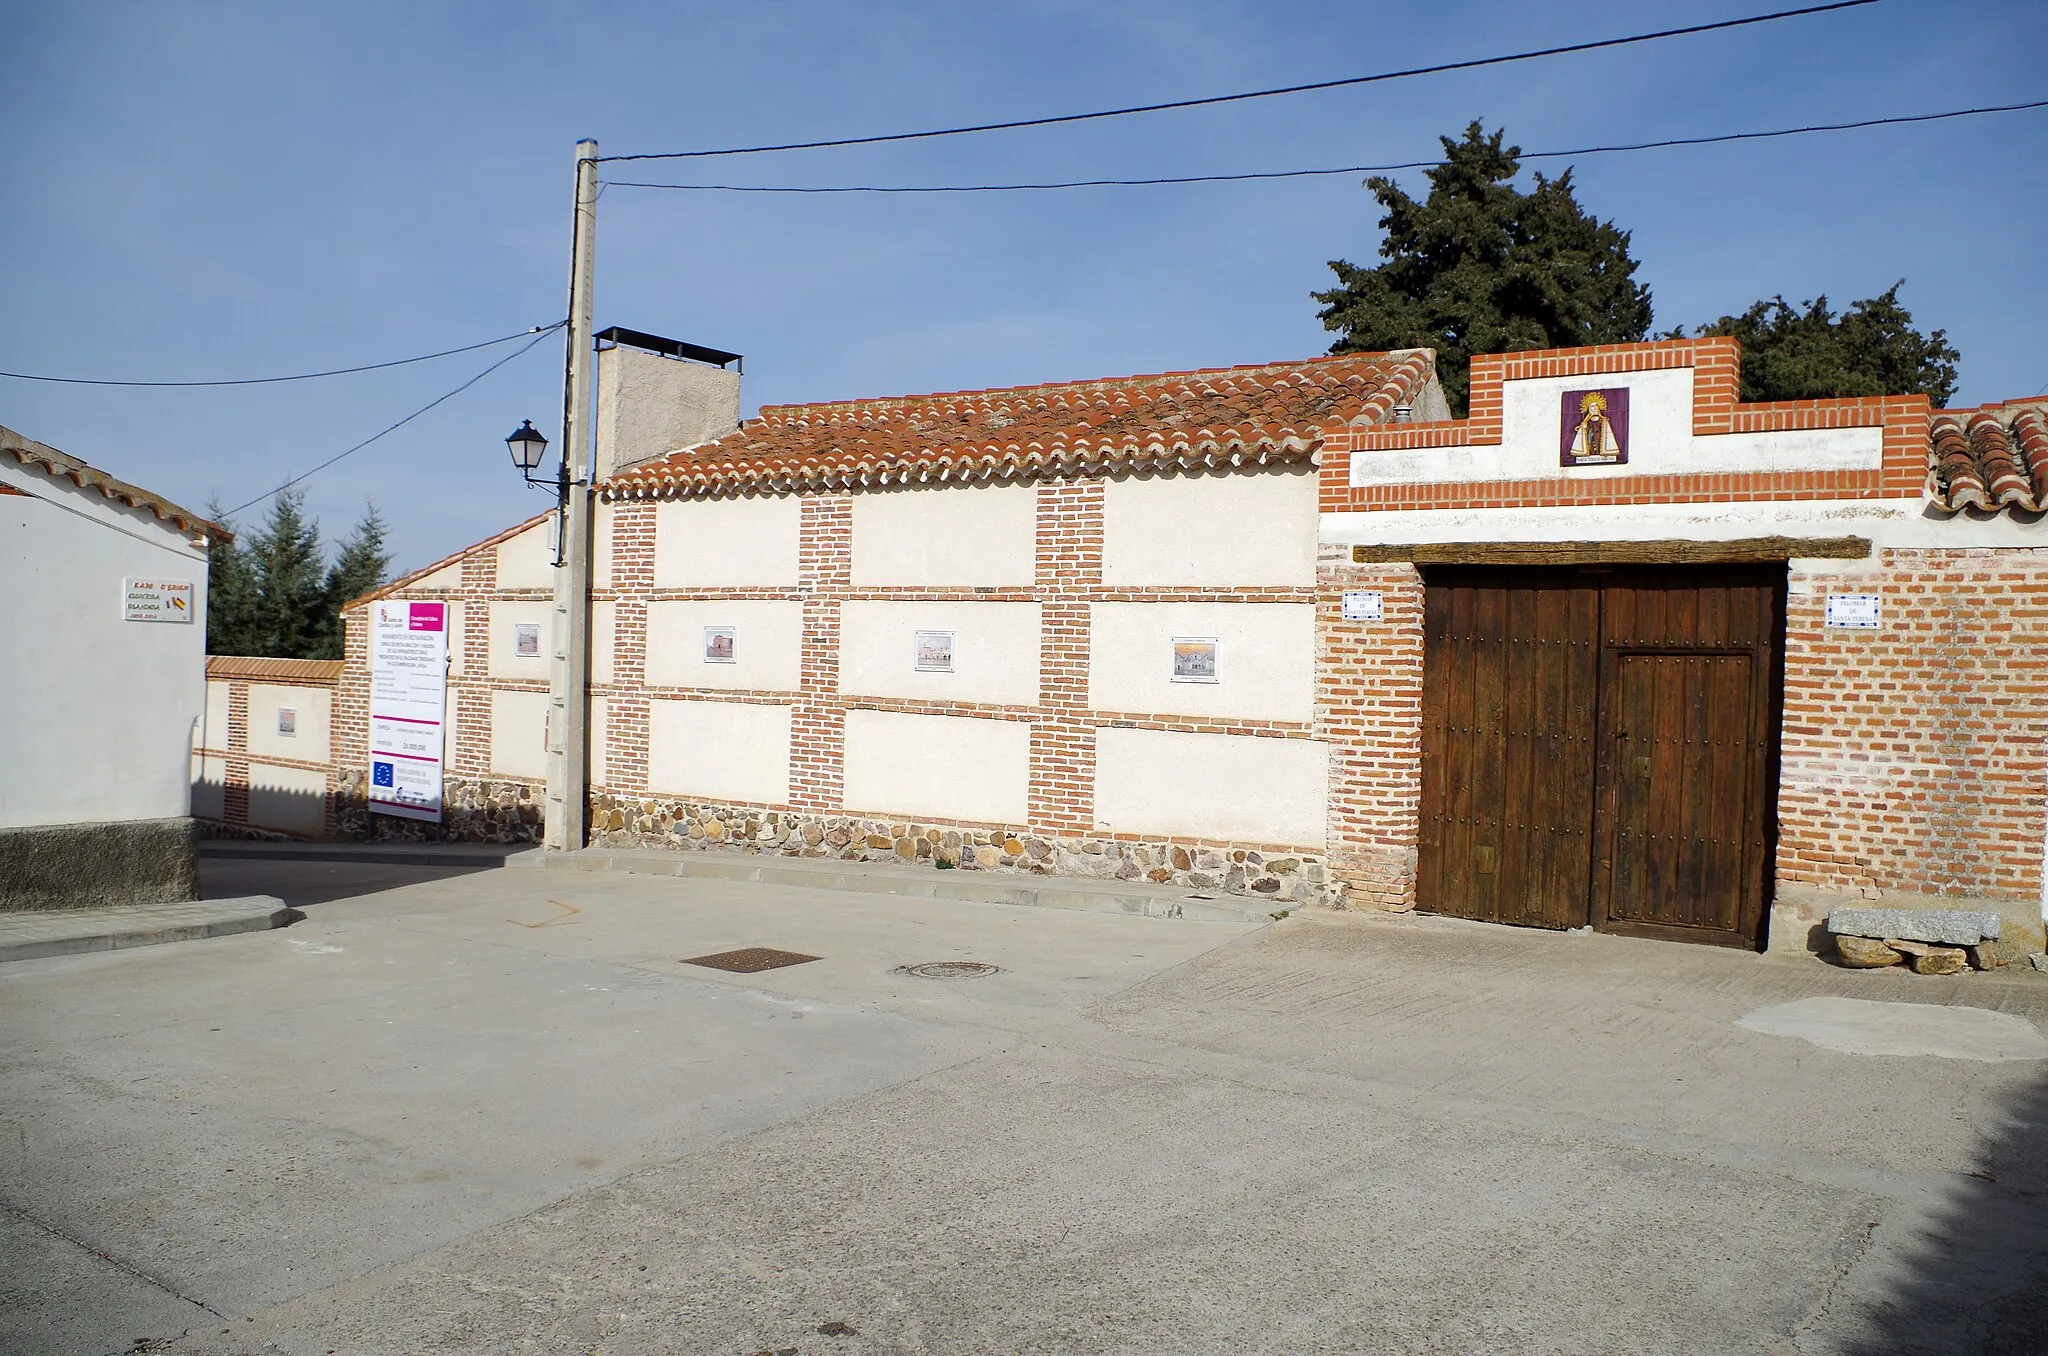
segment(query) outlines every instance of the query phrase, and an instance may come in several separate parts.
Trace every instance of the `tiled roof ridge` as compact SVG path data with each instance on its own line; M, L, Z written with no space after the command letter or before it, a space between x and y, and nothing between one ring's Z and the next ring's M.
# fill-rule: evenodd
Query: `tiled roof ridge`
M2007 508L2036 513L2048 507L2048 401L2038 397L1934 412L1929 425L1929 453L1926 493L1935 504L1951 511L1971 509L1994 513Z
M988 398L1017 398L1071 392L1112 392L1134 387L1151 388L1177 381L1186 386L1195 379L1245 377L1268 372L1286 374L1317 366L1353 364L1405 357L1429 350L1406 349L1383 352L1353 352L1319 355L1305 359L1036 383L1010 387L974 388L937 392L767 405L760 406L757 418L771 422L785 422L798 413L815 412L828 415L838 411L904 409L941 402L991 403Z
M275 679L331 685L337 682L346 661L252 656L207 655L206 674L209 679L237 679L252 680Z
M926 396L782 407L723 438L629 469L600 486L607 499L954 482L981 483L1125 470L1197 469L1313 460L1326 434L1339 426L1384 421L1434 373L1434 354L1427 349L1323 356L1299 361Z
M77 488L97 490L108 499L132 508L148 510L159 521L168 521L182 532L201 532L214 541L233 541L233 534L220 525L161 496L118 479L73 456L0 425L0 450L12 455L21 464L36 468L55 478L67 479Z

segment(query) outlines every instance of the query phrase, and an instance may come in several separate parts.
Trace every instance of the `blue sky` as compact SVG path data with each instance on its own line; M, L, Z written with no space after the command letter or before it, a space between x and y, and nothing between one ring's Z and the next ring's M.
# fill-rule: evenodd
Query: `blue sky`
M917 129L1290 84L1763 12L1773 0L1558 4L1020 0L998 5L778 0L738 4L30 4L0 3L0 48L11 55L0 159L10 191L0 221L0 369L161 380L263 375L403 357L557 320L564 311L574 141L587 134L614 154ZM620 324L746 353L745 405L972 388L1307 357L1328 347L1307 293L1330 285L1329 258L1372 259L1378 210L1355 176L1275 183L938 198L723 196L609 188L600 204L597 324ZM1998 59L2048 46L2048 5L1889 0L1864 9L1583 56L1186 112L884 147L608 167L611 177L761 183L922 183L1221 172L1417 160L1475 116L1532 150L1928 111L2048 96L2036 63ZM2042 247L2048 110L1912 127L1580 160L1581 202L1631 231L1661 327L1707 320L1774 293L1846 303L1906 278L1905 304L1963 351L1961 403L2028 395L2048 386L2048 254ZM204 392L121 391L0 381L0 422L190 505L246 500L443 393L491 360L486 354L317 383ZM513 478L500 440L523 417L558 437L561 347L552 340L408 427L308 482L308 506L336 536L374 499L392 523L399 569L421 565L545 506Z

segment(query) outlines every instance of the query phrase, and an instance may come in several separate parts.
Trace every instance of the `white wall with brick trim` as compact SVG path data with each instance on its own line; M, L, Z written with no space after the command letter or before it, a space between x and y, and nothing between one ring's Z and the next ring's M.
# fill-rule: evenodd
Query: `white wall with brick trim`
M451 677L463 676L466 672L467 651L465 624L477 615L474 611L466 612L466 605L461 601L448 601L444 618L449 658L448 672Z
M325 771L271 765L251 760L249 772L249 822L255 826L317 838L325 832L326 814L327 775Z
M790 706L675 699L657 699L649 702L648 781L650 791L680 796L768 804L786 804L789 794Z
M535 600L510 601L498 600L490 604L488 670L493 677L546 683L549 678L553 623L553 610L551 602ZM536 654L522 657L517 653L517 628L522 625L537 627L538 649Z
M1021 824L1029 817L1030 727L1026 722L855 709L846 714L844 798L847 810L886 814L924 815L973 822Z
M1315 581L1317 484L1313 473L1307 471L1156 477L1127 476L1108 479L1104 491L1102 579L1105 585L1234 587L1267 586L1312 587Z
M1034 577L1036 492L1032 485L1003 485L868 493L857 496L853 502L852 583L856 586L932 587L1029 586Z
M554 526L551 519L546 519L527 530L499 544L497 548L497 586L501 589L553 589L555 580L554 551Z
M490 693L491 724L489 770L498 776L522 779L544 779L546 774L546 753L545 744L548 695L545 691L510 690L500 689Z
M800 685L803 605L795 600L734 599L654 602L647 607L646 684L657 687L692 687L728 690L793 691ZM735 629L735 657L732 663L711 662L704 659L704 628L729 625Z
M1328 747L1319 741L1134 729L1107 728L1097 731L1095 815L1101 831L1151 833L1268 844L1319 846L1324 842Z
M590 681L594 684L609 684L613 681L616 650L617 620L617 604L615 600L605 599L592 602L590 617L591 636L590 643Z
M1597 480L1656 474L1734 473L1775 470L1874 469L1881 463L1883 434L1880 428L1809 429L1767 433L1694 433L1694 371L1689 366L1664 370L1508 381L1503 386L1502 440L1496 445L1362 452L1352 455L1349 484L1361 486L1454 480L1479 482L1553 477L1569 480ZM1560 397L1564 392L1615 388L1629 390L1629 431L1622 465L1562 467Z
M839 691L852 696L889 697L941 702L957 701L1009 705L1035 705L1038 699L1041 611L1037 603L925 601L846 601L841 610ZM920 630L952 631L955 636L952 673L922 672L915 668L915 633Z
M1454 543L1690 540L1721 541L1769 536L1866 537L1876 546L1939 549L1964 544L1979 548L2048 546L2048 517L2030 521L2007 514L1967 524L1967 537L1960 537L1950 515L1929 510L1923 498L1812 499L1797 501L1689 502L1389 510L1322 514L1321 539L1332 546Z
M791 496L669 501L656 507L654 582L656 588L747 587L794 587L798 578L799 501Z
M331 688L314 686L252 683L249 688L247 746L250 758L277 757L300 761L327 762L330 755ZM293 710L295 733L288 736L279 731L279 713L283 709Z
M1089 704L1099 710L1306 723L1314 718L1315 605L1307 603L1097 603L1091 606ZM1174 682L1172 676L1172 643L1176 636L1213 637L1217 640L1217 680L1213 683Z

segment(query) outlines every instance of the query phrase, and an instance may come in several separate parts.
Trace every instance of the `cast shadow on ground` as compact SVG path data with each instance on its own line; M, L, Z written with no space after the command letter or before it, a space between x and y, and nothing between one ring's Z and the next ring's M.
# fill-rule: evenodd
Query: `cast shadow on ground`
M1852 1356L2035 1356L2048 1351L2048 1061L2031 1065L2032 1073L1994 1100L1974 1174L1957 1174L1941 1205L1920 1220L1919 1234L1899 1247L1900 1266L1893 1274L1867 1277L1877 1293L1845 1293L1836 1345L1820 1348Z

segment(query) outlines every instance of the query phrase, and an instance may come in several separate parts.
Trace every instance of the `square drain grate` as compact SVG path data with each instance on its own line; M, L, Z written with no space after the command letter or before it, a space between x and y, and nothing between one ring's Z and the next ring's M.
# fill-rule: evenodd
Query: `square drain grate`
M691 958L683 958L682 963L718 969L736 973L753 973L815 961L820 957L765 947L751 947Z

